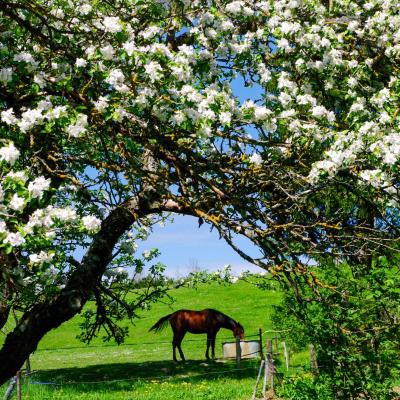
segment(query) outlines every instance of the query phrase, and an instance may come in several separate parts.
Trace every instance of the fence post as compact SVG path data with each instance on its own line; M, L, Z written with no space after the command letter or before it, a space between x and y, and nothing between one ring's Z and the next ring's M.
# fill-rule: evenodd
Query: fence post
M317 375L319 373L318 368L316 353L315 348L313 344L310 344L309 347L310 354L310 358L311 366L313 373Z
M265 398L266 391L267 381L269 370L268 360L266 356L264 360L265 360L264 367L265 367L264 372L263 386L262 391L263 398Z
M286 344L286 342L281 343L283 344L283 349L285 361L286 367L287 372L289 368L289 356Z
M264 359L263 348L262 331L261 327L260 329L259 327L259 339L260 349L260 353L261 359Z
M265 362L262 358L259 370L256 381L255 387L252 395L251 400L255 400L256 399L257 389L261 375L262 369L264 365Z
M26 360L26 375L28 375L28 377L31 373L30 357L28 355L28 358Z
M22 396L21 389L21 373L19 370L16 375L17 395L17 400L21 400Z
M274 391L274 382L275 368L274 364L273 355L272 340L268 338L267 343L267 353L266 357L267 363L266 370L267 368L267 380L269 380L270 387L273 393Z
M275 350L277 350L274 352L278 355L280 354L279 349L278 337L276 336L274 338L275 346Z
M241 354L240 337L241 336L236 336L236 363L237 369L240 366Z
M13 377L10 381L9 385L4 395L3 400L9 400L11 398L12 394L13 391L16 384L16 377Z

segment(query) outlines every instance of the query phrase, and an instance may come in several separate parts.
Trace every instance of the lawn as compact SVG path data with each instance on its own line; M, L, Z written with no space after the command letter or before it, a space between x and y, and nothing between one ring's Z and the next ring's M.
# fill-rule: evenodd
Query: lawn
M42 341L37 351L31 356L31 365L34 373L30 378L30 383L23 382L23 399L130 399L175 399L182 396L186 399L249 399L254 386L259 364L259 359L243 360L238 370L234 361L222 360L222 341L233 341L232 332L222 329L217 336L216 355L219 360L214 363L204 361L205 345L206 340L205 335L186 334L182 347L188 362L176 364L172 362L171 331L169 327L159 334L149 333L148 329L161 317L177 309L184 308L194 309L215 308L238 320L245 328L246 338L256 339L260 327L263 331L272 330L270 319L273 305L279 302L281 295L275 291L262 291L243 281L230 285L209 284L201 286L197 289L181 288L173 293L175 301L172 305L160 303L142 314L134 326L130 326L130 336L123 345L118 346L112 343L103 343L100 337L87 347L75 338L79 331L80 315L48 334ZM304 362L304 355L296 355L292 362L293 367ZM264 333L264 338L273 337L274 333ZM0 396L5 391L4 387L0 390Z

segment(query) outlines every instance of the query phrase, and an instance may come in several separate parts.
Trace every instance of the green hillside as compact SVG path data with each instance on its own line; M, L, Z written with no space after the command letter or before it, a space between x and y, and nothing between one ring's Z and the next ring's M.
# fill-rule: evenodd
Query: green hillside
M204 285L196 290L187 288L176 290L173 294L175 301L172 305L162 303L154 305L152 309L142 313L134 326L130 326L130 336L123 345L118 346L113 343L103 343L100 337L87 347L75 338L79 331L80 315L50 333L42 340L37 351L31 358L32 369L36 371L31 378L32 383L23 385L24 398L35 399L65 399L69 398L102 399L176 399L179 395L188 399L247 399L252 392L259 362L258 360L243 360L239 370L235 372L236 364L232 361L222 361L214 363L205 363L204 358L206 339L205 335L186 334L182 347L188 362L177 364L172 363L172 333L169 327L159 334L149 333L148 329L161 317L175 310L182 308L194 309L215 308L241 322L245 329L246 338L255 338L260 328L264 331L272 329L270 319L273 305L279 303L280 293L273 291L262 291L243 281L230 285L220 285L216 284ZM221 330L217 336L216 351L217 359L222 357L221 342L233 340L232 333L227 330ZM272 332L263 337L272 337Z

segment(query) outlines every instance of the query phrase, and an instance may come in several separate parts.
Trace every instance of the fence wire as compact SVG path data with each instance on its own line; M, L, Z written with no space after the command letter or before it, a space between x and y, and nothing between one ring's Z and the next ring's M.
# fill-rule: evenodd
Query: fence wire
M127 346L155 345L161 344L165 344L172 345L172 339L168 341L136 342L138 343L122 343L118 345L114 344L95 345L77 346L71 346L55 348L40 348L36 350L36 352L49 351L77 350L81 349L104 348L115 347L115 348ZM184 339L184 342L207 342L207 339ZM218 337L217 341L228 341L234 339L233 337L221 337L223 338ZM246 339L255 337L259 338L259 334L252 335L246 335Z

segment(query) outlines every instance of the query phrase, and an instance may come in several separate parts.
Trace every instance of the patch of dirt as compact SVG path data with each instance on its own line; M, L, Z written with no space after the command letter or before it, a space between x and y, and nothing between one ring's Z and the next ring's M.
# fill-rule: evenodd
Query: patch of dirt
M271 390L270 390L266 392L264 397L262 398L259 399L261 400L284 400L275 395L273 391Z

